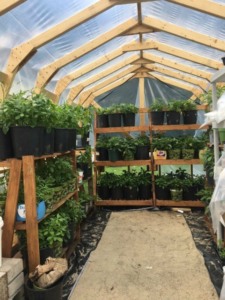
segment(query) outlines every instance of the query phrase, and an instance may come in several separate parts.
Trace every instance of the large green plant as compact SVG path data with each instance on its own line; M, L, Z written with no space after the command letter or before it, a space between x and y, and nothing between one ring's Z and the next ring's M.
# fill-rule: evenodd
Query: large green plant
M109 136L105 135L100 135L97 140L96 143L96 148L105 148L107 147L108 139L109 141Z
M134 187L134 188L138 186L138 182L137 173L134 171L129 171L123 170L123 174L121 176L121 180L122 180L125 187Z
M123 145L124 139L120 137L116 136L112 136L114 137L110 137L107 143L107 148L110 150L117 150L121 152L123 151Z
M111 183L111 181L112 173L107 172L103 172L105 173L101 173L98 177L98 181L97 179L98 186L105 187L110 187Z
M181 110L184 111L197 110L197 104L191 100L187 100L185 101L181 101Z
M150 106L149 109L149 111L153 111L158 112L165 110L165 108L166 104L162 101L156 99Z
M166 106L166 110L171 111L181 112L182 108L182 105L183 101L181 100L171 100L171 102L170 100Z
M150 146L150 139L147 135L143 134L140 134L142 135L138 135L135 139L135 142L136 146Z
M139 186L142 185L147 186L145 185L150 185L152 182L152 175L148 170L144 170L142 167L141 170L138 172L137 177L138 184Z
M134 159L134 155L136 150L136 144L135 140L131 137L126 137L128 138L125 138L123 143L122 146L123 150L122 151L123 158L127 160L132 160Z
M134 104L130 103L121 103L120 106L121 110L120 108L121 113L138 113L138 109Z

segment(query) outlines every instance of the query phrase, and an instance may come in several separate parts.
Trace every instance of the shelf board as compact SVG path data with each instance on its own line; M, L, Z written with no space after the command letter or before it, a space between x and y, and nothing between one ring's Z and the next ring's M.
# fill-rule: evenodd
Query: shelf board
M200 129L200 126L202 125L200 124L181 124L177 125L151 125L150 129L151 128L154 131L164 131L181 130L193 130ZM208 125L201 127L201 129L207 129L208 127Z
M135 131L149 131L149 126L132 126L128 127L116 127L100 128L96 128L95 131L97 133L112 133L119 132L119 133Z
M95 205L98 206L151 206L153 205L153 201L151 200L97 200L96 202L95 200Z
M170 159L156 159L155 161L154 159L154 164L157 165L191 165L202 164L202 161L199 159L189 159L191 160L183 159L174 160Z
M47 158L52 158L60 156L64 156L72 153L75 152L75 148L74 150L63 152L50 154L46 155L38 156L34 156L34 160L46 159Z
M192 200L185 201L181 200L183 201L164 200L156 200L156 206L161 206L178 207L200 207L204 208L205 207L204 203L198 200L190 201Z
M47 212L43 218L37 221L39 223L51 214L61 206L70 198L77 192L75 191L70 193L64 197L58 202L54 204L51 210L51 212ZM26 228L26 222L16 222L15 225L15 229L18 230L25 230Z
M114 167L119 166L133 166L150 165L151 163L151 161L149 160L133 160L131 161L114 161L116 162L108 161L95 161L94 164L96 166L116 166Z

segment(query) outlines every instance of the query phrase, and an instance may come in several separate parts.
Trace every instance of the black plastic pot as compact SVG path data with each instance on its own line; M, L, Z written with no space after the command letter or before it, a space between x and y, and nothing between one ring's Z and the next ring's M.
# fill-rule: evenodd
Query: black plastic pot
M89 170L88 172L89 167L88 163L77 163L77 168L83 171L83 178L84 180L88 178Z
M62 128L55 128L54 143L54 152L65 152L69 150L68 147L69 149L68 145L69 133L68 129Z
M112 114L108 114L108 117L109 127L121 127L122 125L122 114L120 113L116 113Z
M197 120L197 110L191 110L189 111L183 111L183 123L186 124L196 124Z
M150 112L150 120L152 125L162 125L164 124L165 112L163 111L154 111Z
M170 125L175 125L180 124L180 119L181 115L180 112L174 111L167 111L166 114L167 124Z
M40 264L44 264L47 258L50 257L55 257L55 250L52 248L43 248L41 249L40 250Z
M110 199L110 191L109 187L105 186L97 186L98 195L102 200L106 200Z
M43 154L50 154L54 153L54 129L50 129L52 130L48 132L47 129L44 129L43 138Z
M28 279L26 283L25 284L25 291L26 299L33 300L48 300L52 299L56 300L60 300L62 299L63 283L63 277L55 283L50 287L45 289L35 289L33 286L32 282Z
M196 196L197 190L198 192L197 187L192 186L194 187L190 187L187 189L183 189L183 200L196 200L199 198Z
M76 148L76 129L68 129L68 150L75 150Z
M98 153L98 155L96 155L98 161L108 161L108 149L106 148L96 148L96 150Z
M108 116L107 114L102 114L104 115L98 115L97 118L97 127L99 128L103 128L107 127L105 128L109 127Z
M137 114L133 113L124 113L122 114L123 126L127 127L125 126L135 126L135 115Z
M23 156L28 155L41 156L43 153L43 142L44 128L42 127L34 127L34 128L27 126L13 126L15 127L11 127L11 137L13 148L14 156L18 158L20 158Z
M119 200L123 199L123 188L121 187L114 187L116 188L112 188L111 191L111 199L114 200Z
M127 200L137 200L138 198L138 188L136 187L124 187L123 191L124 193L124 198Z
M13 156L13 151L12 147L10 131L5 134L3 132L1 128L0 130L0 160L4 160L8 158L12 158Z
M151 199L152 193L152 188L151 184L147 185L140 185L139 188L139 199L148 200L146 199Z
M149 155L150 147L149 145L144 145L146 146L138 146L136 147L136 151L135 158L138 160L147 160L149 159Z
M108 149L108 156L109 160L113 162L116 161L121 160L122 158L121 152L120 152L116 149Z
M168 188L164 189L160 187L156 186L155 187L156 199L161 200L170 200L171 198L170 194L170 190Z

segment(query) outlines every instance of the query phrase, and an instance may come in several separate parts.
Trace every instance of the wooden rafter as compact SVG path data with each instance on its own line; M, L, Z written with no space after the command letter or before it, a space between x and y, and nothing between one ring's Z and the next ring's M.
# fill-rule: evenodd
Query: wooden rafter
M139 54L135 54L131 56L116 64L97 74L93 76L82 82L76 86L70 89L70 91L67 97L68 104L69 103L71 103L79 94L83 89L97 81L111 74L128 65L133 62L139 58Z
M154 30L148 26L146 26L142 24L139 24L134 27L135 28L130 29L122 34L120 35L133 35L142 34L154 32Z
M150 53L144 53L143 56L144 58L172 68L200 77L205 79L210 80L212 73L203 70L199 70L193 67L186 65L188 64L183 64L170 59L164 58L154 54Z
M122 77L126 76L131 73L132 73L140 67L138 66L132 66L124 70L109 78L96 85L92 88L83 92L80 96L79 99L79 104L83 104L84 102L90 94L91 93L93 93L99 89L100 89L112 83L117 80L122 78ZM132 75L133 77L133 74Z
M208 89L210 86L210 84L206 82L206 81L199 78L193 76L187 73L181 72L175 69L169 69L164 67L163 65L159 65L151 64L152 65L147 65L149 69L150 69L157 72L162 73L171 77L173 77L187 82L198 86L204 90L208 90Z
M111 40L130 28L131 28L137 24L137 22L135 19L131 19L127 21L114 28L94 39L78 48L71 52L56 60L52 63L44 67L39 71L36 83L35 90L39 92L43 87L59 69L73 61L78 58L86 54L102 45L107 42Z
M101 57L88 64L77 70L61 78L57 83L54 91L59 97L61 94L69 84L71 82L76 79L100 66L101 66L109 61L114 59L114 58L118 57L123 54L123 52L122 47L121 47L117 49L109 53L108 53Z
M0 5L0 15L2 15L9 11L15 7L21 4L27 0L1 0Z
M129 80L133 77L133 74L128 74L128 75L118 80L117 80L111 84L108 84L104 87L96 91L87 98L84 104L84 106L89 106L96 97L100 95L117 87L123 84Z
M154 74L156 73L152 74L155 78L168 84L173 85L180 88L187 90L191 92L196 96L200 96L198 95L202 94L202 90L193 85L189 84L188 84L185 82L180 80L176 80L171 77L165 76L166 75Z
M212 68L219 69L223 66L222 62L218 62L218 61L213 59L207 58L191 52L163 43L156 41L146 40L148 41L146 41L142 43L135 42L127 44L128 45L123 46L123 49L125 52L130 51L144 50L155 49L178 57L201 64Z
M42 46L46 43L56 38L62 34L81 24L86 21L95 16L114 6L114 3L108 0L100 0L92 5L86 8L80 12L67 19L47 30L43 32L31 39L23 43L12 49L8 62L7 69L7 73L14 72L20 64L27 56L33 50Z
M223 40L218 39L214 37L206 35L207 34L202 34L193 30L192 30L161 20L154 17L145 17L143 20L143 24L151 27L158 30L162 31L181 37L210 47L223 51L225 51L225 41Z
M225 5L209 0L199 0L195 1L191 0L169 0L167 1L177 4L181 4L179 5L185 6L189 8L197 10L201 12L216 16L217 17L225 18Z

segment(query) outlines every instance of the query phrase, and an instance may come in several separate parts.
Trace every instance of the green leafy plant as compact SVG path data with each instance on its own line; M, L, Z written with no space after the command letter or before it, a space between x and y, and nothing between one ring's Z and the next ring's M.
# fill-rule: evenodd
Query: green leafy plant
M114 150L118 150L119 152L123 152L123 145L124 139L120 137L116 136L112 136L114 137L110 137L107 143L107 149Z
M144 170L142 167L141 170L138 172L137 177L138 182L138 186L143 185L145 186L148 185L152 184L152 175L148 170Z
M106 172L101 173L98 177L98 178L97 182L98 186L110 187L111 183L111 179L112 173Z
M181 112L182 108L182 103L184 103L180 100L171 100L166 106L166 110L168 111L172 111Z
M77 157L77 163L86 164L88 164L89 167L93 166L92 165L92 151L90 145L88 148L87 146L84 152L83 152L80 151L79 155Z
M123 175L122 173L121 178L123 182L125 187L134 187L134 188L138 186L138 184L137 173L134 171L129 171L123 170Z
M97 140L96 143L96 148L107 148L107 144L109 139L109 136L105 135L100 135Z
M197 110L197 104L191 100L185 100L187 101L182 101L181 105L181 109L182 111Z
M170 183L169 180L169 176L166 174L161 174L163 175L159 175L155 177L155 182L156 186L160 187L160 188L164 189L168 188Z
M131 137L126 137L128 138L125 138L122 146L123 150L122 151L123 158L126 160L132 160L134 159L134 155L136 150L136 144L135 140Z
M121 103L120 105L121 109L121 113L138 113L138 109L134 104L130 103Z
M204 169L208 174L208 175L212 177L214 173L214 152L212 148L206 147L205 150L202 155Z
M164 102L156 99L150 106L149 109L149 111L163 111L165 110L165 106L166 106Z
M142 134L140 135L135 138L135 142L136 146L150 146L150 140L148 136L144 134Z

